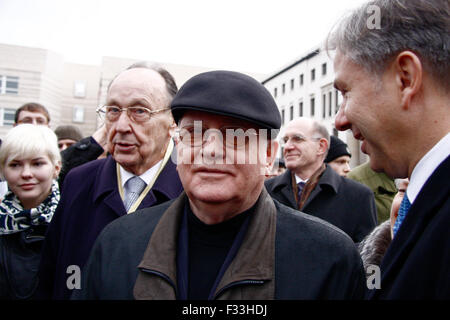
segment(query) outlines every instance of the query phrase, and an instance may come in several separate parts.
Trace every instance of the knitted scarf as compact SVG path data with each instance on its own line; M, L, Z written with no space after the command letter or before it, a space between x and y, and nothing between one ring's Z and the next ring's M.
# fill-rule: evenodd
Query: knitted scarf
M51 220L58 204L60 197L59 186L57 181L54 179L51 187L51 192L45 200L35 208L25 210L16 195L10 190L6 193L3 199L0 203L0 235L5 234L9 234L19 232L29 228L34 225L48 224Z

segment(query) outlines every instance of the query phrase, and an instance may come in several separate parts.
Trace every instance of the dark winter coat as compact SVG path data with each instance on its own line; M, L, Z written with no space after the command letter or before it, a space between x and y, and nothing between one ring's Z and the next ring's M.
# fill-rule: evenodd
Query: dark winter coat
M361 260L354 244L348 236L340 230L321 220L294 210L274 201L263 188L242 243L236 255L222 277L214 295L214 299L356 299L363 297L365 282L365 276ZM74 290L73 299L177 299L177 239L187 197L183 194L175 200L155 207L141 210L131 215L121 217L107 226L97 240L82 275L81 290Z
M82 268L98 235L107 224L121 216L127 215L119 192L117 182L116 161L110 156L105 159L95 160L73 169L67 175L61 194L61 200L50 225L46 240L44 244L42 262L40 269L40 277L39 296L43 298L68 299L71 293L66 283L68 277L67 268L72 265ZM170 158L149 192L140 204L138 208L144 208L156 205L177 197L183 190L174 164Z
M30 227L22 231L14 233L1 235L0 238L0 300L13 300L32 299L34 297L38 283L38 269L41 257L42 244L45 237L45 233L47 229L47 224Z
M375 228L377 224L377 219L376 208L372 191L367 187L357 182L338 175L332 168L327 165L315 188L312 191L301 210L306 213L322 219L334 225L344 231L352 238L354 242L359 242ZM291 208L298 209L292 185L292 172L287 170L282 175L266 180L265 185L270 195L275 199Z

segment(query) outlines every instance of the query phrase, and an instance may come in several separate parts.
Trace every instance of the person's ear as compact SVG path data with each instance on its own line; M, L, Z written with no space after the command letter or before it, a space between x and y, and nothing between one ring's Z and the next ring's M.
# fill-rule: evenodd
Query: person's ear
M321 155L327 153L328 149L328 144L329 144L327 139L323 138L320 138L319 143L319 154Z
M55 165L54 177L52 178L57 179L61 170L62 166L61 161L58 161Z
M396 84L399 89L401 101L401 105L402 109L408 109L414 96L419 92L422 86L423 76L423 66L418 56L414 53L410 51L403 51L397 55L393 63L394 70L396 77Z

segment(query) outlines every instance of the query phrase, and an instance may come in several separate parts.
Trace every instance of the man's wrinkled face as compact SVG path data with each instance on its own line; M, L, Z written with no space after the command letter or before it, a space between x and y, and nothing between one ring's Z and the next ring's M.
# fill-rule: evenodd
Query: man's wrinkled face
M170 131L173 121L169 110L153 114L147 122L138 123L129 117L127 111L123 110L118 118L114 121L105 120L105 124L108 135L108 150L119 164L128 171L138 175L143 173L163 158L170 138ZM152 111L167 108L169 100L164 79L155 71L143 68L135 68L123 72L112 82L107 96L106 105L120 108L137 107L143 107Z
M191 200L217 204L222 203L235 203L237 207L260 195L263 186L265 169L268 162L272 162L276 152L276 145L272 154L268 149L268 144L265 136L257 134L260 130L249 122L229 117L216 115L204 112L188 111L183 116L178 125L181 137L177 139L178 160L177 169L185 191ZM248 132L248 136L240 142L227 134L227 130L231 132ZM233 141L237 143L233 148ZM227 143L226 139L230 139Z
M398 119L396 115L394 106L398 105L399 97L392 82L395 78L387 71L381 76L371 74L355 63L348 57L338 51L334 59L335 81L335 86L342 94L343 100L335 120L336 129L343 131L351 129L355 139L362 141L361 150L370 156L371 168L376 171L384 171L393 177L397 169L393 167L399 161L394 161L399 158L399 148L395 147L398 134Z
M320 145L319 143L320 139L314 132L312 125L308 122L308 123L301 121L294 121L287 124L282 138L282 142L284 146L283 153L285 164L288 169L295 172L304 170L316 165L317 163L322 161L322 159L319 155Z

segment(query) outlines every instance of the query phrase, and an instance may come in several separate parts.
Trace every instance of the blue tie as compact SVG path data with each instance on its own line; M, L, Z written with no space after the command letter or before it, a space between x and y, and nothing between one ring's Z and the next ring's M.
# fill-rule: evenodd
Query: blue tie
M407 196L406 191L402 201L399 209L397 218L394 225L393 231L394 235L395 235L400 227L400 226L405 218L407 213L411 206L411 204Z
M300 202L302 191L305 185L305 182L300 182L296 185L298 186L298 191L297 195L298 205L300 205Z

